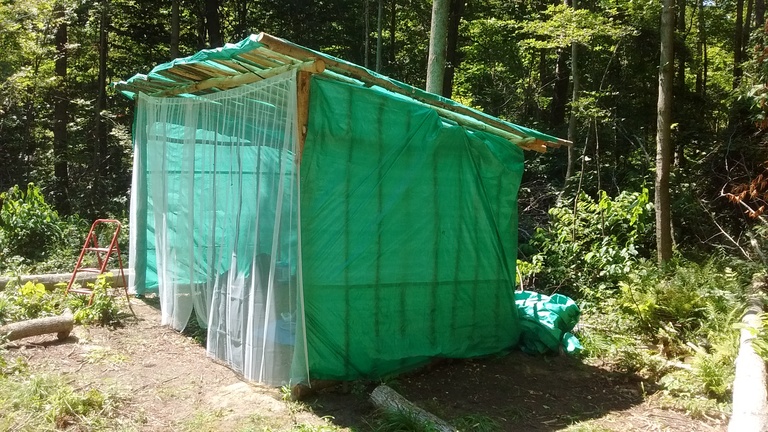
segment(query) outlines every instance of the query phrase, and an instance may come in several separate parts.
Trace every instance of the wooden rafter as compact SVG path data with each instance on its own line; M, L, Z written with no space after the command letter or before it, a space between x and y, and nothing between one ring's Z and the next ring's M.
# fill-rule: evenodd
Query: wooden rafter
M286 65L276 68L269 69L262 73L248 73L232 76L211 78L192 84L164 90L150 94L150 96L161 97L175 96L181 94L193 94L204 90L213 89L217 89L222 90L262 80L292 70L296 69L314 73L321 73L325 68L324 60L313 60L306 62Z

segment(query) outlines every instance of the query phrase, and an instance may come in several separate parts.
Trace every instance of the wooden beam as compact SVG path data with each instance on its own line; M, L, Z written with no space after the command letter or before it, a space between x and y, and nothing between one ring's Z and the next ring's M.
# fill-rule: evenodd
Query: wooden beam
M306 71L312 73L321 73L325 68L325 63L321 60L316 60L302 63L286 65L280 67L267 70L263 73L246 73L234 76L212 78L192 84L153 93L149 96L158 97L164 97L175 96L181 94L194 94L204 90L215 88L221 90L255 82L295 69Z
M466 107L453 105L421 96L417 93L400 87L387 80L373 76L367 69L354 65L335 61L319 55L305 48L290 43L265 33L260 33L257 40L271 50L278 53L304 61L315 59L323 59L329 69L335 72L350 76L367 84L376 85L392 92L403 95L435 107L473 118L483 123L491 125L495 128L506 132L521 139L526 138L525 134L510 126L498 120L481 115Z
M311 79L311 74L306 71L299 71L297 74L297 116L298 138L298 153L297 164L300 163L303 152L305 141L307 136L309 113L310 85Z

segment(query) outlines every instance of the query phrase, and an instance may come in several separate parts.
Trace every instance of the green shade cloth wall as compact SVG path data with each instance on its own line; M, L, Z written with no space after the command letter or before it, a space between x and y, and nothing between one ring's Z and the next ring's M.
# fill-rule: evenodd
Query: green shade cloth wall
M312 379L343 379L376 378L410 369L433 357L463 358L494 353L517 344L520 334L514 291L517 238L517 194L523 170L523 150L496 136L470 131L441 119L435 111L384 91L313 77L311 84L308 133L301 162L301 241L309 371Z

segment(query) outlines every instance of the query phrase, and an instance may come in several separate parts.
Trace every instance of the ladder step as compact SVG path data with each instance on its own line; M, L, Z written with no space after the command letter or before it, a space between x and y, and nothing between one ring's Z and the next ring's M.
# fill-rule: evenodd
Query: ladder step
M87 251L105 252L109 252L110 248L92 247L87 247L83 249Z
M74 293L79 294L90 295L94 292L92 290L84 288L74 288L69 290L69 293Z
M102 273L100 268L80 268L75 270L77 271L75 272L94 273Z

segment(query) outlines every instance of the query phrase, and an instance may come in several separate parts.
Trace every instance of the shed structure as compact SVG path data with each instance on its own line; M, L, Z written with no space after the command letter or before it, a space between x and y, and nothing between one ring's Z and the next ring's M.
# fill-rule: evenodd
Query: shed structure
M116 89L136 101L130 235L131 286L139 294L156 291L161 299L162 323L183 330L193 314L207 333L207 352L252 380L277 385L324 380L374 379L405 371L436 357L464 358L494 353L516 345L521 333L514 299L517 240L517 194L523 170L523 149L539 150L568 143L531 129L514 125L328 55L261 33L245 40L157 66L151 72L115 84Z

